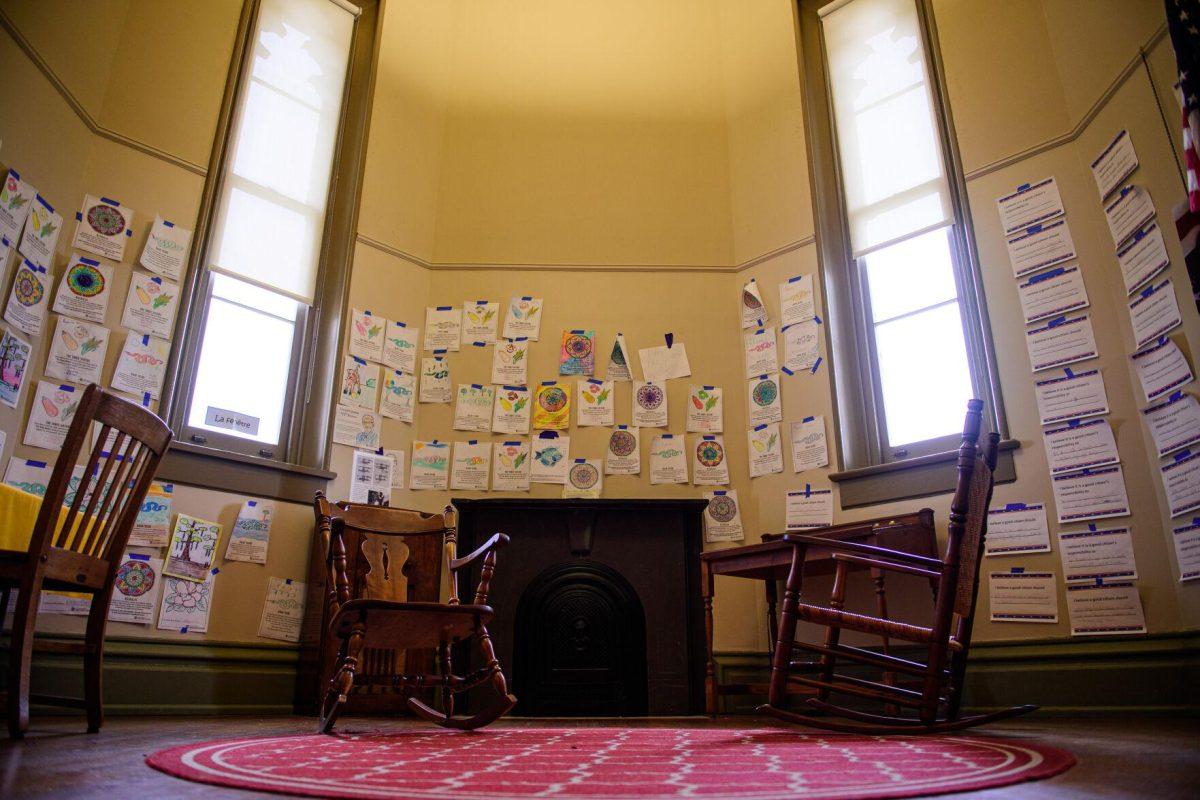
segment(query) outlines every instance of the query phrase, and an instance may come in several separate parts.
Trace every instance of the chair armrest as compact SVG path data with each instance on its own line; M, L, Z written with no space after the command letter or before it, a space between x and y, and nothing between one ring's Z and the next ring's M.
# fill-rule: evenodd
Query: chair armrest
M789 533L783 537L783 541L796 545L819 547L834 551L841 551L887 559L940 571L944 565L941 560L876 546L854 542L800 534Z
M941 573L937 571L920 567L879 558L874 558L846 553L834 553L833 557L836 561L849 563L867 567L889 570L936 580L941 577Z
M484 556L490 551L502 548L508 544L511 538L508 535L501 533L495 533L484 544L468 555L450 560L449 565L451 570L456 572L462 567L470 564Z

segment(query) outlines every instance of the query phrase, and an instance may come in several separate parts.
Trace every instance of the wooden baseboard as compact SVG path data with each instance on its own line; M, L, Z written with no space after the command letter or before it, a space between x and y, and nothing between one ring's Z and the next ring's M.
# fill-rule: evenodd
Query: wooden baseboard
M973 644L967 673L966 708L981 712L1027 703L1040 705L1040 713L1063 716L1112 715L1117 713L1200 716L1200 632L1129 638L982 643ZM766 653L738 651L716 653L718 680L722 683L764 683L769 675L769 657ZM765 699L761 694L722 697L724 713L749 713Z

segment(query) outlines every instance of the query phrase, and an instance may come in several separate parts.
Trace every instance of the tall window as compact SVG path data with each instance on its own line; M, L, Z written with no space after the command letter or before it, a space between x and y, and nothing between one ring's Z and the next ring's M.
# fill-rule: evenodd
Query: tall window
M313 323L327 212L357 10L337 0L260 0L254 19L249 48L237 89L230 131L193 306L197 311L185 354L182 440L271 459L285 460L304 376L308 324Z
M945 133L926 55L917 0L849 0L824 6L819 12L852 274L849 278L857 320L858 350L866 362L861 372L874 406L873 448L877 462L899 459L946 448L961 426L967 400L982 393L969 335L972 306L964 299L964 274L971 269L949 176L953 175L943 144Z

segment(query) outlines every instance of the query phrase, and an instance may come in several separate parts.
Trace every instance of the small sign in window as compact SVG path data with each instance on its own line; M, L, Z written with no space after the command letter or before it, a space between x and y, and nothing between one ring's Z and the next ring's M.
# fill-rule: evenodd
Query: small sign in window
M237 412L209 406L206 410L205 421L206 426L231 430L242 435L257 436L259 428L259 418Z

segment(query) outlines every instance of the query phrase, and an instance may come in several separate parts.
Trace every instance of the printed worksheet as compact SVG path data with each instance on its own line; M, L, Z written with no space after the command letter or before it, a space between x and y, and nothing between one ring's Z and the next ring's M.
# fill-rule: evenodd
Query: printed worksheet
M497 442L493 448L492 491L530 491L530 442L521 440Z
M1171 517L1176 517L1200 508L1200 449L1194 455L1188 450L1183 450L1173 454L1173 460L1166 463L1160 468L1162 481L1166 492Z
M699 386L693 385L689 387L689 398L687 406L687 432L710 433L723 433L723 390L719 387L708 385Z
M271 530L276 509L274 502L268 500L252 499L244 502L233 525L224 557L226 561L240 561L261 564L266 564L269 547ZM352 477L351 500L355 502L354 497L354 477ZM354 472L357 472L357 460L359 455L365 455L356 452Z
M115 261L123 261L126 243L133 235L132 226L134 212L113 199L85 195L81 210L76 215L77 225L71 246Z
M1076 373L1067 367L1062 377L1051 377L1035 382L1035 392L1041 425L1049 425L1070 420L1106 414L1110 411L1102 373L1096 369Z
M716 435L704 435L693 440L692 453L692 466L693 484L698 485L728 485L730 481L727 455L722 436Z
M1154 218L1155 210L1153 202L1147 189L1132 184L1121 189L1119 193L1104 209L1114 246L1119 247L1131 236Z
M1181 582L1200 579L1200 519L1194 518L1191 523L1180 527L1173 528L1173 541Z
M14 457L10 457L4 477L4 484L40 497L44 497L53 469L47 462ZM164 538L163 545L166 543Z
M530 432L531 419L530 392L526 387L504 385L496 389L490 429L495 433L514 434L526 434Z
M605 374L606 379L612 381L632 381L631 365L629 353L623 334L618 332L614 340Z
M562 497L567 498L598 498L602 495L603 477L600 461L578 458L573 460L568 469Z
M1097 418L1084 421L1073 420L1066 425L1042 430L1048 464L1052 475L1062 474L1116 463L1120 460L1111 426L1106 419Z
M0 402L13 409L18 406L31 356L32 345L9 330L5 330L0 338Z
M755 329L744 334L744 346L746 370L746 378L750 378L767 373L774 373L779 371L778 353L774 327Z
M1060 524L1105 518L1127 516L1130 512L1121 465L1114 465L1093 470L1087 469L1074 473L1051 476L1051 482Z
M822 415L804 417L800 422L791 423L791 440L793 467L795 473L828 466L829 459L824 419Z
M1011 571L1007 572L992 572L989 576L989 604L992 622L1053 623L1058 622L1058 606L1057 583L1053 572L1027 572Z
M811 274L792 277L779 285L780 299L780 325L784 328L790 325L811 319L816 316L814 295L813 278Z
M1191 368L1186 358L1172 340L1164 337L1155 345L1135 353L1130 357L1133 363L1147 401L1153 401L1173 392L1176 388L1191 382L1194 378Z
M111 384L114 389L140 396L149 393L152 398L157 400L160 395L170 351L170 343L165 340L129 330L116 366Z
M1115 137L1091 163L1091 167L1101 200L1105 198L1128 178L1140 164L1127 129L1123 129L1117 133Z
M51 340L45 371L46 376L81 384L99 383L108 345L109 329L60 315L57 319L54 335Z
M496 341L499 322L500 303L484 300L476 300L471 302L465 302L462 311L462 344L469 344L475 342L482 342L486 344L492 344Z
M577 424L582 427L587 426L598 426L611 427L615 422L615 397L614 386L611 381L589 378L578 382Z
M221 535L221 525L215 522L205 520L185 514L179 514L176 518L175 525L168 548L163 574L189 581L200 582L205 580L217 557L217 548Z
M703 516L706 542L733 541L744 541L744 531L741 520L736 490L715 490L702 495L709 501Z
M831 488L817 489L806 483L803 490L787 492L785 502L785 526L788 531L816 529L833 525L833 497Z
M1065 213L1060 194L1054 176L1031 183L1027 183L1017 187L1015 191L997 199L997 205L1003 229L1006 235L1012 235L1031 226L1048 221Z
M640 428L623 425L618 425L610 432L605 455L605 472L609 475L635 475L640 474Z
M530 468L530 480L535 483L564 484L570 460L570 436L549 430L541 432L531 440L532 456Z
M391 472L392 476L391 487L393 490L398 489L403 489L405 485L405 474L407 462L407 455L406 451L398 449L384 449L383 454L392 460L392 467Z
M1148 285L1132 298L1128 306L1136 348L1142 348L1183 323L1171 280L1166 279L1156 285Z
M559 375L574 375L589 376L595 374L595 334L593 330L573 329L563 331L560 342L559 367Z
M749 424L753 426L761 423L782 422L783 416L780 395L779 375L775 373L761 375L748 381L748 394Z
M358 406L372 411L376 410L378 390L380 381L380 368L378 364L368 362L356 356L347 354L344 359L339 402L346 405Z
M450 403L452 395L452 385L449 365L444 356L423 357L421 361L421 374L419 390L419 403Z
M1021 554L1049 552L1051 548L1045 506L1041 503L1030 503L1014 502L988 510L985 556L1008 556Z
M1072 636L1143 634L1147 632L1144 615L1138 591L1135 585L1127 582L1111 583L1098 582L1091 584L1072 585L1067 587L1067 604Z
M529 296L513 297L509 304L503 330L503 337L507 339L525 338L534 342L538 341L543 307L542 299Z
M452 463L450 486L451 490L478 491L488 491L489 479L492 443L475 440L453 442Z
M258 632L260 637L290 642L299 642L304 615L306 598L306 584L288 579L272 576L269 580Z
M24 230L19 242L19 251L30 263L50 270L57 241L61 232L62 218L44 199L41 195L36 195L25 223Z
M354 503L383 506L390 505L395 461L387 452L382 454L356 450L352 455L350 491L349 500Z
M1027 280L1018 284L1018 293L1024 319L1027 324L1068 312L1086 308L1089 304L1089 300L1079 267L1059 267L1031 277Z
M640 381L633 381L632 423L636 427L668 427L668 420L667 387L665 383L661 383L650 380Z
M751 278L742 288L740 298L741 325L742 329L751 328L762 328L770 318L763 302L761 291L755 279Z
M1200 405L1193 396L1175 391L1167 400L1151 406L1141 412L1157 448L1159 458L1163 458L1178 450L1200 444Z
M1098 356L1090 314L1084 314L1074 318L1060 317L1050 320L1046 325L1026 331L1026 341L1033 373L1062 366Z
M50 279L46 272L46 268L35 264L25 259L17 269L3 318L27 336L39 337L44 326L49 305L49 291Z
M335 443L345 444L359 449L376 450L379 446L380 419L377 414L357 406L350 406L338 403L335 412L333 439Z
M157 628L161 630L177 630L182 633L203 633L207 631L211 608L217 570L213 568L198 582L164 575L162 597Z
M644 377L648 380L665 383L669 379L687 377L692 375L685 344L673 341L673 335L667 334L670 344L666 345L640 349L639 357Z
M408 327L405 322L392 320L387 322L382 355L383 364L392 369L414 374L417 370L417 358L420 329Z
M402 422L412 423L414 419L417 389L415 376L398 370L383 370L383 384L379 406L379 413L384 417L396 419Z
M1007 248L1014 277L1019 278L1045 268L1063 263L1076 257L1076 251L1066 218L1028 227L1006 241Z
M162 569L164 564L163 559L143 554L125 552L116 571L108 615L109 621L148 625L153 622L154 612L158 605L163 583Z
M61 449L79 403L80 393L73 386L56 384L46 381L39 381L30 408L23 441L24 445L57 451Z
M434 440L430 441L413 441L412 446L412 458L409 482L410 490L446 490L448 486L451 456L451 447L449 443Z
M1127 294L1132 294L1140 287L1158 275L1170 266L1170 261L1162 233L1155 222L1151 222L1134 233L1131 239L1116 251Z
M571 401L570 388L568 384L555 381L544 381L533 389L532 424L533 429L546 430L565 430L569 428Z
M494 384L527 385L527 370L529 346L528 341L524 336L514 340L503 339L498 341L493 351L491 382Z
M495 391L491 385L475 384L459 384L457 391L453 424L455 430L479 432L486 432L490 430Z
M1059 550L1064 573L1064 580L1068 583L1137 579L1137 572L1130 529L1126 527L1059 533Z
M676 437L672 434L659 434L652 438L648 459L649 464L650 484L655 485L681 483L688 483L688 466L683 437Z
M374 315L372 311L351 308L348 349L351 355L367 361L379 362L383 361L387 320L381 317Z
M128 542L129 546L142 546L160 548L168 544L172 519L173 485L153 482L140 508Z
M185 270L187 253L190 243L192 232L181 228L157 215L140 257L140 264L150 271L176 282L180 281Z
M783 331L784 347L784 369L793 373L813 369L819 360L819 343L818 324L814 319L789 326Z
M52 307L53 311L97 324L104 323L111 293L114 269L93 259L73 254L58 287Z
M0 188L0 234L12 243L18 242L28 215L33 206L37 191L32 185L22 180L17 170L9 169Z
M778 423L767 423L756 426L747 432L750 478L758 477L769 474L783 472L783 451Z
M425 339L424 350L429 351L443 351L458 352L460 348L462 316L460 310L450 306L439 306L435 307L427 307L425 322Z

